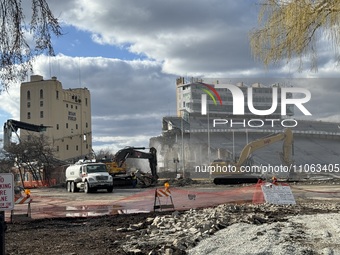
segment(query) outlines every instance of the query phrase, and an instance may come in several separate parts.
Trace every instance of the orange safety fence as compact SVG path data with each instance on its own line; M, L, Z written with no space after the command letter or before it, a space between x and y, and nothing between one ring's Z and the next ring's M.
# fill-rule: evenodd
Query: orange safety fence
M264 183L260 178L255 186L255 190L253 194L252 203L256 204L260 204L265 202L264 193L263 195L262 187L260 186L264 185Z
M227 203L252 203L254 198L254 194L259 191L260 186L256 184L257 185L252 185L240 187L229 187L224 190L218 191L201 191L198 187L197 189L179 188L172 187L170 188L175 210L187 210L193 208L198 208L211 207ZM141 211L152 211L154 204L155 189L149 189L122 199L114 203L112 207L130 211L135 209ZM256 200L257 204L260 201Z
M57 184L57 183L56 179L51 179L49 180L42 180L32 181L34 180L28 181L24 181L23 184L25 188L32 188L43 187L47 187L52 186Z

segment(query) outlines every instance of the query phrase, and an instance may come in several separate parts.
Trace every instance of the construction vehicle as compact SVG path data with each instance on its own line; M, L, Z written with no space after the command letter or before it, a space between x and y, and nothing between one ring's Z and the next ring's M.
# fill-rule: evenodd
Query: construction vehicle
M96 160L99 162L101 162L105 164L107 168L107 170L113 177L122 175L126 175L127 174L127 170L128 168L126 162L124 162L119 168L117 163L114 159L110 159L106 157L99 159Z
M253 152L277 142L283 141L283 150L280 154L281 161L284 166L288 166L292 164L292 157L293 135L292 130L288 128L284 130L284 132L275 134L258 139L246 144L236 162L232 162L232 160L220 161L213 162L210 167L211 167L211 174L214 179L214 184L228 184L251 183L256 183L258 179L264 177L262 173L260 168L258 168L258 172L254 173L256 166L252 166L251 164L248 164L250 159Z
M77 163L66 168L65 174L66 178L66 187L68 192L77 192L82 189L86 193L90 193L98 190L99 189L106 189L110 194L113 190L113 180L111 175L107 171L106 165L103 163L94 163L88 160L81 160L77 162Z
M114 155L113 159L104 159L98 160L106 164L109 174L113 176L113 182L116 183L122 184L122 183L130 185L132 183L131 176L128 172L128 168L125 161L129 158L138 159L148 159L151 173L146 173L139 169L136 170L135 175L137 179L139 184L143 187L148 187L156 183L158 179L157 170L157 152L155 148L151 147L148 152L140 151L147 149L144 147L127 147L120 150Z
M12 144L12 140L11 142L13 132L15 133L19 142L21 142L20 136L17 134L18 129L35 132L41 132L39 133L46 131L49 126L39 125L32 124L11 119L9 119L4 123L3 134L4 139L3 140L3 149L7 151ZM25 158L24 162L20 162L20 166L17 161L18 171L19 173L21 178L22 186L25 188L24 180L23 175L24 177L24 173L23 171L25 168L29 170L34 180L37 184L37 186L43 186L43 180L40 169L34 166L33 162L27 161ZM23 167L19 167L21 166L25 166Z
M38 125L32 124L14 120L12 119L8 119L4 125L4 142L3 146L5 150L11 145L12 132L13 133L14 132L19 140L20 142L20 138L17 132L19 128L25 130L35 132L41 132L46 131L46 129L50 126Z

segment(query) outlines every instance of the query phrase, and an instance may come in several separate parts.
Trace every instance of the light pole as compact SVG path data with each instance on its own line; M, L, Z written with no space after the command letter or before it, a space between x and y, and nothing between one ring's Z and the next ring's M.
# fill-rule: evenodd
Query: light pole
M181 133L182 145L181 143L182 147L182 151L181 155L182 159L182 163L183 179L185 176L185 161L184 144L184 124L183 122L184 114L185 113L181 114ZM182 109L179 111L184 112L190 113L185 109Z
M210 146L210 130L209 115L209 108L207 103L207 109L208 107L207 112L207 131L208 135L207 133L208 137L208 164L210 164L211 151Z
M232 134L233 146L233 161L235 161L235 143L234 130L232 130Z
M208 142L207 140L208 148L208 162L209 166L211 162L211 156L210 141L210 127L209 118L210 120L209 115L209 105L207 102L207 136ZM209 178L211 181L211 171L209 171Z
M179 163L179 159L177 158L173 158L173 161L175 164L176 177L177 179L178 168L177 164Z
M184 137L183 122L183 117L181 113L181 151L182 165L183 177L184 179L185 171L185 167L184 152Z

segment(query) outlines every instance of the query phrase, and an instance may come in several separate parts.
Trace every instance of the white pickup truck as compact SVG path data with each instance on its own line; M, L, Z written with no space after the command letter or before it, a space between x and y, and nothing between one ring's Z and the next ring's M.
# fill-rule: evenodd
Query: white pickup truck
M108 172L104 163L96 163L85 161L80 161L75 164L68 166L65 172L66 178L66 187L68 192L77 192L82 189L86 193L94 192L100 189L105 189L109 192L113 192L113 181L112 177Z

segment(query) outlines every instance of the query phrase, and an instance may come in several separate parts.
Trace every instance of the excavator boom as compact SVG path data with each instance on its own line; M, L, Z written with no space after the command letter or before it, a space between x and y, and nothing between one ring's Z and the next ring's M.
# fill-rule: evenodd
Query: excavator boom
M151 174L142 172L141 170L136 171L136 176L138 180L142 183L142 186L147 187L154 183L158 180L157 169L157 152L155 148L151 147L149 150L149 152L141 151L147 149L144 147L127 147L120 150L114 155L113 160L108 160L101 161L106 164L109 172L114 178L114 182L129 183L131 176L127 175L127 170L126 161L128 158L141 159L148 159L151 172Z
M275 134L255 140L245 145L243 149L237 162L231 164L236 170L235 172L229 173L213 172L215 184L224 184L247 183L253 183L257 181L260 176L256 176L247 174L240 171L241 167L246 163L251 154L258 150L277 142L283 141L283 146L282 153L280 153L281 158L283 165L288 165L292 164L292 155L293 135L292 130L288 128L283 131L285 132Z
M36 132L41 132L46 131L46 129L50 126L37 125L23 122L14 120L12 119L8 119L4 125L4 149L8 148L8 147L11 143L12 132L15 132L17 135L19 139L20 139L17 133L17 132L19 128L24 130Z
M262 148L283 140L284 141L283 146L283 158L282 156L285 165L289 165L291 162L292 147L293 141L293 135L291 130L287 128L288 129L285 129L283 133L274 134L260 139L258 139L247 144L243 149L240 155L240 157L236 165L238 167L243 165L252 153Z

